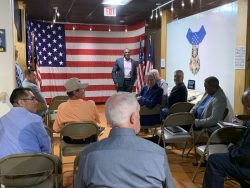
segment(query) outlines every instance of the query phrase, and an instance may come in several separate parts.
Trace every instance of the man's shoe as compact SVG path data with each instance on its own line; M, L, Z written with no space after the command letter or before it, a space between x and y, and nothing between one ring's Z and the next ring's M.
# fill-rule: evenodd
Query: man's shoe
M98 127L99 132L99 136L101 136L104 132L106 128L104 127Z

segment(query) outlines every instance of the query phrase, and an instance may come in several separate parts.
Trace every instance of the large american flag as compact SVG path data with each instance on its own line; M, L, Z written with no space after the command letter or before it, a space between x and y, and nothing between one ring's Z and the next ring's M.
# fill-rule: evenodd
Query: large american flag
M137 76L136 89L136 93L140 93L142 86L143 88L144 82L144 75L145 67L144 63L143 52L142 41L140 40L139 56L138 66L137 71L138 72Z
M86 91L86 98L91 99L97 102L105 102L107 98L116 92L114 86L111 73L113 65L116 59L123 56L123 52L125 48L130 49L131 58L138 62L139 56L138 50L139 46L140 38L144 38L145 32L145 23L140 23L136 25L126 26L89 25L57 24L52 25L49 23L33 20L27 20L27 57L28 63L31 63L32 51L32 45L34 45L34 48L39 71L42 81L41 91L49 103L54 96L61 95L67 95L63 86L67 79L74 77L81 79L81 82L87 82L89 85ZM34 44L32 44L32 33L34 34Z
M151 41L151 37L149 37L147 41L147 45L145 46L147 46L146 53L146 62L145 75L148 71L149 73L153 68L153 53Z

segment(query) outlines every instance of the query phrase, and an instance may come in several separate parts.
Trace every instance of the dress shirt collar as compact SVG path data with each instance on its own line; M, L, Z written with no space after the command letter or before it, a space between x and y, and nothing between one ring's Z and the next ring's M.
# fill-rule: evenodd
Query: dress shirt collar
M129 128L112 128L110 132L109 137L120 136L136 136L136 135L133 129Z
M123 60L124 58L124 62L131 62L131 57L128 61L124 56Z
M26 109L27 108L16 106L18 107L14 107L10 110L12 111L16 111L25 112L28 113L26 112L32 113L30 112Z

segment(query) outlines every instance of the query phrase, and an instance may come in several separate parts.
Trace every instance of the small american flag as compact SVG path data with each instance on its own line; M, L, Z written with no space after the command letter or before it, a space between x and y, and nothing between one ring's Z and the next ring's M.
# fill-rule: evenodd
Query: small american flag
M138 72L137 77L136 92L136 93L140 93L142 86L143 88L144 82L144 74L145 68L143 54L142 41L140 40L139 56L139 65L137 70Z
M148 41L147 39L147 44L146 59L146 64L145 75L148 71L149 73L153 68L153 52L151 42L151 37L149 37Z

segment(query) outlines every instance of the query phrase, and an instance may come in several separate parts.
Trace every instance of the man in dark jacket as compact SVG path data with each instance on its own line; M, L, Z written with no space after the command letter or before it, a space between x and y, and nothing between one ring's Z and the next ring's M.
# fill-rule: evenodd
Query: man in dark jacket
M168 106L164 107L162 110L161 114L161 118L162 120L166 118L169 114L170 113L169 108L174 104L180 102L187 102L187 96L188 94L187 89L183 81L184 75L183 71L181 70L176 70L174 74L174 79L175 85L172 89L168 97Z
M184 74L182 70L176 70L174 76L174 81L176 85L172 89L168 98L168 103L170 108L173 104L174 104L178 102L187 102L187 89L184 83L183 82Z
M136 62L132 59L130 57L130 50L126 48L124 51L124 57L120 58L118 58L113 66L112 72L112 76L117 92L119 91L132 92L133 87L135 82L137 78L137 73Z
M250 187L246 180L250 181L250 121L248 121L243 124L247 127L247 129L239 145L233 145L228 148L229 152L227 153L214 154L210 155L208 161L203 183L203 188L224 188L224 177L230 177L237 180L241 185L241 187L245 188ZM249 112L250 106L250 88L243 93L242 98L242 103Z

